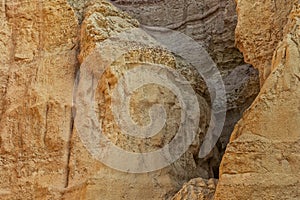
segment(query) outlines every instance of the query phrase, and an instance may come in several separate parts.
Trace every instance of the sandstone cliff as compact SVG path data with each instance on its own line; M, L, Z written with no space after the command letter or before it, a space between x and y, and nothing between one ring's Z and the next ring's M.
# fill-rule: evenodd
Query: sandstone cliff
M300 109L299 105L300 57L300 30L299 1L286 1L282 0L257 2L248 0L228 1L181 0L177 1L115 0L113 4L103 0L28 0L11 1L7 0L0 3L0 87L0 199L112 199L212 199L216 190L215 199L300 199L299 152ZM166 115L165 124L155 137L141 139L133 135L126 135L115 119L123 113L122 103L127 101L125 93L116 97L114 91L123 80L123 76L141 66L146 72L142 77L136 72L134 80L143 81L150 78L152 66L164 66L164 70L156 71L157 76L172 70L181 75L180 80L191 87L181 86L190 98L186 107L200 113L195 119L190 113L185 113L189 123L197 129L186 129L182 141L188 144L186 149L180 145L170 148L162 153L162 158L169 157L171 165L159 166L154 172L147 164L147 157L131 162L123 155L110 151L99 153L95 147L106 148L111 144L128 152L147 153L160 149L170 143L181 124L182 102L170 89L149 84L141 89L136 87L129 104L129 113L134 122L130 129L161 121L161 116ZM213 116L214 91L209 95L208 84L195 70L192 62L160 45L150 33L143 29L144 25L165 27L186 34L207 51L220 71L225 85L227 101L227 117L221 137L211 153L204 158L198 158L199 150L209 129L219 123ZM98 135L91 134L95 123L99 124L110 142L98 143ZM164 106L166 112L151 116L151 107L159 103ZM245 62L243 56L235 47L235 43L244 55L246 61L259 70L261 87L259 95L253 103L259 89L258 72ZM233 132L220 169L220 180L216 189L219 165L234 126ZM165 153L183 150L183 154L174 160ZM89 114L90 99L95 104L94 115ZM241 121L235 126L242 114L253 101L252 106L246 111ZM179 77L161 76L174 81ZM87 85L83 84L87 76L89 81ZM100 162L104 157L108 163ZM165 83L163 79L154 79ZM120 107L113 107L111 102ZM79 102L84 107L77 107ZM237 5L238 18L235 11ZM194 107L194 101L199 103Z
M61 197L59 191L66 187L68 183L68 166L70 138L72 130L72 117L71 113L72 93L75 75L75 71L77 67L76 48L78 33L78 22L71 7L64 1L2 1L0 5L1 12L0 19L1 23L0 46L1 57L0 66L0 81L1 85L0 100L0 194L0 199L57 199Z
M115 145L127 151L144 153L157 150L166 145L173 138L180 121L180 106L174 94L164 88L159 88L149 85L137 91L131 101L132 118L141 125L150 123L148 113L150 107L154 104L162 102L169 116L165 126L155 137L147 139L141 139L124 134L114 119L112 104L113 98L113 90L120 85L122 75L131 70L143 66L150 67L156 65L163 65L169 68L181 68L186 67L176 62L176 57L161 47L155 45L154 41L143 31L137 28L139 24L134 20L105 1L87 1L81 28L81 45L79 57L81 64L80 70L79 89L86 86L82 85L86 72L90 70L101 70L105 68L101 63L108 63L108 67L99 80L95 82L96 97L98 104L99 120L105 136ZM74 129L71 146L69 184L63 198L88 199L95 199L99 198L106 199L166 199L172 197L175 192L179 190L182 184L192 178L201 176L207 178L211 175L208 164L201 164L194 159L198 153L199 146L202 140L209 122L209 106L201 95L200 88L198 99L202 112L202 117L199 123L199 131L193 146L177 161L173 164L154 172L148 171L142 174L120 172L115 169L123 170L131 163L120 154L113 158L113 152L108 152L107 156L114 161L103 164L97 160L97 156L90 154L94 150L88 140L83 139L82 131L87 124L82 124L83 129ZM81 123L78 107L75 122L75 126ZM136 170L143 167L146 157L135 166ZM79 101L84 99L86 95L82 95L78 92ZM124 51L119 56L117 52L124 48ZM127 32L124 38L119 33ZM136 172L129 167L127 172ZM87 92L90 87L86 87ZM103 148L108 144L103 144Z
M145 1L140 0L115 0L113 2L116 6L125 11L138 20L141 24L151 26L166 27L170 29L182 32L203 46L211 56L223 77L224 82L227 94L227 109L226 120L221 137L218 142L217 152L211 155L214 163L215 173L216 179L219 164L235 124L241 117L243 112L251 105L259 90L259 79L257 71L251 66L244 63L243 57L235 46L235 31L237 23L236 6L234 0L214 0L210 1L194 0Z
M263 77L265 82L257 98L241 120L236 126L225 154L221 165L220 174L220 180L217 189L215 199L300 199L299 170L299 166L300 112L299 108L300 102L300 81L299 77L300 63L299 45L300 37L300 32L299 3L288 2L288 5L282 5L281 10L288 8L293 8L289 14L285 13L288 19L287 25L281 24L279 28L283 36L274 52L272 61L269 55L260 60L259 57L252 57L258 62L272 63L271 67L267 66L262 67L262 71L266 67L270 74L268 77ZM262 42L253 49L251 44L243 46L250 55L256 55L255 51L261 49L268 49L272 43L266 42ZM244 5L251 1L239 1L238 5L241 21L249 19L243 19L245 10ZM247 37L251 37L250 41L254 41L257 35L248 33ZM258 26L264 27L267 24L258 20ZM269 41L269 36L261 37L261 41ZM253 18L264 18L260 15L252 15ZM238 33L237 38L238 43L244 41L239 41L241 36ZM239 29L243 29L241 23Z

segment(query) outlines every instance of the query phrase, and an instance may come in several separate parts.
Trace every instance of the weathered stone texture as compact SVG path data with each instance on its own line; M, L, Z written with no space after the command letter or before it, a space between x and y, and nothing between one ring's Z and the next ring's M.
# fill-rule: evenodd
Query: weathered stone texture
M227 113L225 125L220 139L217 145L218 147L215 152L210 156L215 169L215 177L217 177L219 164L234 127L238 120L242 117L242 113L249 107L259 92L259 77L257 71L250 65L245 64L242 55L235 46L235 39L234 35L237 22L237 17L235 9L236 5L234 1L220 0L177 0L161 1L133 0L117 0L112 1L116 6L125 11L138 20L141 24L149 26L156 26L168 28L185 34L203 46L211 56L223 77L227 95Z
M222 74L227 75L235 67L244 63L242 55L234 46L234 31L236 26L237 20L234 1L215 0L213 1L189 0L151 1L131 0L116 0L112 2L121 9L127 12L135 18L138 19L141 24L151 26L159 26L168 28L182 32L195 40L204 46L217 64Z
M244 55L246 62L251 64L260 71L260 84L262 85L271 72L272 56L279 42L284 38L283 29L286 24L288 19L287 17L291 10L294 2L298 2L298 0L289 0L291 1L281 0L272 1L270 0L266 1L244 0L236 0L237 4L238 22L236 29L236 45Z
M214 195L217 183L218 182L217 179L211 179L207 180L199 178L198 178L190 180L187 184L186 182L183 187L172 199L173 200L212 200L214 197Z
M286 27L278 27L283 30L284 39L278 45L273 56L271 72L260 91L259 95L241 120L236 126L225 154L221 165L220 174L220 180L216 192L215 199L299 199L300 195L299 174L300 170L299 166L300 116L300 50L300 5L291 3L283 7L293 7L293 11L288 16L289 19Z
M180 115L178 101L170 91L164 88L149 86L136 92L132 102L132 118L142 125L149 122L148 111L151 105L144 101L151 99L153 104L163 101L169 118L164 129L155 137L146 144L133 138L125 137L115 125L109 104L111 88L115 87L122 73L141 64L163 64L168 67L184 73L196 92L200 105L201 115L196 139L186 153L175 163L161 170L144 174L130 174L117 171L106 166L93 158L82 143L73 123L75 111L72 107L73 87L78 68L96 48L111 37L123 32L139 27L139 22L104 0L62 0L20 0L16 1L2 1L0 5L0 52L1 56L0 71L0 199L171 199L184 183L195 177L210 178L218 175L218 166L222 153L226 146L231 130L243 111L251 104L259 89L256 71L244 63L241 53L234 47L234 38L233 34L236 22L234 1L136 1L131 6L129 1L114 1L142 23L148 25L158 25L181 31L190 36L205 47L217 64L223 76L229 101L228 106L229 119L219 145L205 160L198 160L198 151L206 132L210 117L210 104L205 93L206 87L202 79L190 74L192 66L164 49L135 43L130 44L120 43L119 45L136 45L137 50L129 52L120 57L121 62L114 62L104 75L98 91L99 109L102 109L99 116L108 137L117 145L127 150L139 152L149 151L162 147L171 140L179 123ZM278 55L274 57L274 69L278 76L282 73L286 80L277 84L297 94L297 72L293 80L282 66L293 66L281 60L291 55L297 56L292 39L298 37L292 37L278 51ZM174 198L178 199L201 198L206 199L211 198L215 187L215 182L199 180L191 180ZM297 162L295 157L282 154L282 165L287 166L287 162ZM289 101L283 100L275 103L286 105ZM286 109L286 119L293 110ZM272 131L281 131L279 124ZM289 170L298 170L292 164ZM294 98L289 102L298 105ZM284 98L291 93L282 93ZM271 116L278 114L276 109ZM290 67L291 72L297 68ZM234 135L239 135L237 129Z
M29 1L22 0L18 1L1 1L0 6L1 11L0 48L1 59L0 64L0 177L0 199L58 199L60 195L59 191L63 190L67 183L68 169L69 141L72 118L71 111L72 93L75 71L77 65L76 50L78 23L73 11L65 1Z
M171 197L180 189L182 184L192 178L201 177L209 178L211 173L211 169L208 163L199 164L196 158L198 154L199 148L205 134L209 120L210 115L209 106L199 92L198 97L202 116L199 125L199 132L191 148L177 161L173 164L163 169L153 172L142 174L133 174L121 172L109 168L93 158L86 149L80 140L78 132L74 129L74 134L72 138L72 148L70 164L69 189L64 195L65 199L75 195L75 199L96 199L100 196L104 199L167 199ZM112 43L111 49L115 49L122 48L127 45L130 50L112 63L107 69L99 82L99 87L97 93L98 109L102 111L99 114L99 119L102 123L103 132L114 144L125 150L135 152L144 152L156 150L167 144L174 136L177 130L180 118L180 105L174 94L165 88L152 85L146 86L137 91L132 98L131 104L132 118L138 123L142 125L149 123L148 111L151 106L156 103L160 103L164 104L168 118L166 125L156 136L150 139L138 139L124 134L117 126L112 113L111 104L112 89L116 87L121 77L127 70L143 65L157 65L159 64L174 69L187 66L175 66L180 64L176 63L176 57L164 49L147 45L133 41L129 42L120 40L119 43ZM137 26L137 22L125 14L116 10L111 4L104 2L91 1L86 4L86 9L81 28L81 44L80 61L85 62L89 57L87 52L92 52L98 45L101 49L103 43L111 37L118 35L118 33L133 29ZM83 64L81 67L90 67ZM194 77L185 77L188 79ZM112 19L114 23L110 23Z

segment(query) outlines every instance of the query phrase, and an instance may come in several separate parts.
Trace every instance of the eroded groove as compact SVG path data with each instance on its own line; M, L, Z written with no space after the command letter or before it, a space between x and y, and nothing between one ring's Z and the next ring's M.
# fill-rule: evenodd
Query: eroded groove
M69 187L70 177L70 166L72 150L72 140L75 127L74 124L76 113L75 107L73 107L73 99L72 100L72 102L70 116L70 126L68 142L67 147L67 156L66 173L65 188L67 188ZM77 59L77 63L75 66L74 80L74 84L73 93L75 89L75 88L77 84L76 82L78 79L78 75L80 67L80 64ZM77 45L78 49L77 47L76 59L80 51L79 50L79 45ZM71 97L74 98L73 96Z
M72 137L74 129L74 118L72 112L71 113L71 119L70 130L68 142L67 147L67 157L66 174L65 187L66 189L69 185L70 173L70 162L71 158L72 142Z
M46 139L48 128L48 120L49 106L48 101L46 104L45 119L45 129L43 137L43 143L45 147L46 145Z
M166 27L174 30L177 30L181 28L181 27L186 25L187 23L194 22L202 20L211 16L219 10L220 6L218 5L214 7L209 10L203 14L198 14L188 17L182 22L176 24L170 25L169 25Z
M71 50L76 50L76 56L75 54L76 63L74 66L75 68L73 76L74 84L73 91L71 92L75 93L78 78L80 69L80 63L78 59L78 57L80 53L80 41L81 35L80 37L81 30L80 32L82 22L83 20L83 16L86 0L80 1L68 1L70 0L66 1L68 2L69 6L73 8L78 20L78 33L77 42L71 48ZM70 184L71 174L71 169L72 149L72 142L75 126L75 120L76 112L75 108L73 104L74 98L73 94L72 93L72 101L70 115L70 123L69 136L67 146L67 154L65 184L64 188L68 188Z

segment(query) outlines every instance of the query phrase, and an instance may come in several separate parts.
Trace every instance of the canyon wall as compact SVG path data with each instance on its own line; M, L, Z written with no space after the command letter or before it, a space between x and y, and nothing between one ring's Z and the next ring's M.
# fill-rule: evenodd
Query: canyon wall
M79 73L79 68L83 70L89 65L79 66L91 57L89 57L97 47L113 36L128 30L134 30L140 26L138 22L105 1L74 1L68 2L62 1L35 1L1 2L1 52L3 56L1 62L1 115L0 120L1 132L0 136L1 156L0 174L2 179L0 193L1 199L95 199L99 198L108 199L133 199L140 198L142 191L144 199L164 199L172 197L181 187L184 182L196 177L208 178L213 176L213 170L208 162L202 164L197 160L198 150L208 127L210 107L204 98L205 85L203 81L192 84L198 92L197 99L200 105L201 115L195 122L197 126L197 136L192 145L182 157L171 166L155 172L143 174L132 174L124 172L119 172L102 164L92 156L79 136L74 122L76 114L73 95L77 77L81 77ZM133 103L133 112L138 114L132 116L141 124L149 122L145 108L139 104L145 94L155 102L163 101L170 117L164 130L155 138L140 146L141 141L132 141L121 134L112 122L109 104L110 92L119 77L118 70L125 70L129 66L151 63L155 65L165 65L179 71L184 69L189 73L189 65L166 50L158 46L146 46L141 43L131 44L121 41L110 47L117 49L127 45L130 50L119 59L124 59L125 63L115 62L105 74L103 81L111 87L100 87L98 99L100 112L99 119L104 121L103 125L107 131L107 136L122 148L133 151L150 151L164 145L172 138L180 118L179 105L174 95L164 88L157 88L149 87L144 91L136 92L136 99ZM193 75L188 75L189 79L198 79Z
M223 0L215 1L189 0L179 1L118 0L110 2L102 0L32 0L2 1L0 5L0 53L2 57L0 64L0 179L0 199L108 199L212 199L216 190L215 199L299 199L299 151L300 109L299 105L300 57L299 51L300 37L299 1L270 1L258 2L249 0L227 1ZM115 98L114 91L122 80L123 75L142 66L146 70L152 67L164 65L164 70L156 71L157 75L174 70L189 82L190 87L182 87L194 90L192 99L198 102L198 107L192 103L188 106L201 113L195 118L186 113L188 120L197 130L185 129L186 138L190 138L190 133L195 133L192 143L176 161L155 171L150 170L145 173L138 173L140 169L148 170L145 159L130 162L127 157L110 151L104 152L104 157L108 163L99 162L102 157L93 145L99 145L104 149L111 144L128 152L147 153L160 149L171 141L181 123L181 103L170 89L151 85L136 89L130 102L130 114L137 127L150 124L154 119L150 108L160 102L164 106L167 119L165 125L153 138L142 139L126 135L116 122L112 102L116 105L123 103L126 95ZM186 34L207 51L219 70L225 85L227 101L227 117L221 137L212 152L203 159L198 158L199 149L210 126L218 123L211 117L213 96L209 94L206 81L196 73L192 64L179 55L159 45L157 41L146 32L145 27L160 26ZM91 134L95 123L99 123L110 143L97 143L98 136ZM91 103L95 104L95 122L85 109ZM215 178L219 178L219 165L234 126L235 127L221 165L219 184ZM244 114L242 120L235 125L252 102L251 106ZM88 85L82 84L91 74ZM235 47L235 43L244 55L246 64L241 53ZM179 145L169 151L183 148ZM257 72L250 64L259 70L260 79ZM146 75L139 80L149 79ZM122 113L122 105L117 112ZM79 102L85 107L78 107ZM237 5L238 18L235 11ZM260 88L259 96L255 99Z
M260 83L262 85L271 72L272 58L275 50L279 42L283 39L284 35L283 29L287 22L288 18L287 18L292 8L293 4L296 0L287 1L283 0L275 1L268 1L262 2L252 1L236 0L237 4L238 21L235 33L236 41L236 45L243 54L246 62L251 64L260 71Z
M259 78L258 73L250 64L245 64L243 56L235 46L235 31L237 23L236 5L234 0L209 0L205 1L201 0L172 0L166 1L124 0L113 0L113 4L133 17L137 19L143 25L154 27L163 27L184 33L205 48L217 66L222 76L226 88L227 98L227 111L225 124L215 152L211 155L211 159L214 163L215 173L215 178L218 178L218 173L220 161L227 145L234 126L241 117L243 112L249 107L259 92Z
M257 41L257 35L246 30L255 30L255 27L262 28L271 24L259 20L262 19L277 20L270 17L269 12L261 12L261 15L254 15L246 9L259 8L254 6L251 1L241 0L238 3L239 18L240 20L237 32L237 43L245 43L242 49L248 57L254 60L253 62L270 63L267 65L261 65L261 70L267 69L269 75L263 77L264 83L258 96L252 105L245 113L241 121L237 124L231 137L231 141L223 158L220 170L220 178L215 197L215 199L300 199L300 194L299 175L300 169L299 167L300 111L299 107L300 103L300 80L299 76L300 70L300 7L299 2L288 1L284 4L277 4L270 6L273 7L277 6L277 12L281 11L285 20L281 21L277 28L271 31L280 31L282 39L274 40L271 44L269 35L264 35L266 32L256 28L256 31L261 33L260 44L254 47L252 41ZM269 47L274 44L278 43L271 60L271 55L265 56L261 59L261 55L255 54L255 51L265 52L259 50L266 49L271 52L274 49ZM250 22L251 17L258 23L252 23L253 27L242 24L246 21ZM260 6L263 7L269 5L267 3ZM249 40L245 40L240 38L250 38ZM287 12L291 8L292 12Z
M68 185L68 162L70 151L70 137L72 130L72 117L71 110L73 85L78 65L76 56L78 31L78 22L71 7L64 0L52 1L1 1L0 6L1 11L0 48L1 55L0 68L0 81L1 85L0 98L0 199L60 199L60 192Z
M128 151L139 153L155 151L168 143L174 136L180 117L180 105L173 93L165 88L149 85L137 90L131 100L131 116L139 125L144 125L150 122L148 113L153 104L163 103L168 115L165 127L153 138L141 139L125 134L116 122L112 107L113 95L113 90L121 84L122 75L131 70L144 66L150 68L155 65L163 65L169 69L179 67L175 57L171 53L149 41L153 40L145 32L138 28L139 23L107 2L103 1L87 1L81 25L81 35L79 59L81 63L79 83L78 101L83 100L86 96L80 92L81 86L85 92L90 90L90 86L82 85L85 74L94 69L96 75L98 70L103 70L107 67L103 74L95 83L96 99L99 119L103 133L114 145ZM178 161L171 165L153 172L150 170L145 173L127 173L124 168L128 169L128 172L137 172L130 169L131 160L124 160L123 154L114 155L112 151L108 150L107 155L112 162L110 168L97 160L97 155L91 153L94 149L90 147L89 141L84 139L84 127L90 124L82 122L87 119L81 117L80 111L81 107L77 107L74 131L72 137L70 161L70 169L68 190L63 197L68 199L168 199L178 190L184 182L196 177L209 177L210 169L207 164L200 165L194 158L205 133L208 124L209 106L199 92L198 100L202 111L202 119L199 123L199 131L194 143L194 147L190 148ZM142 160L134 166L138 170L143 167L145 161ZM122 106L125 106L125 101L118 99ZM117 52L124 48L124 51L119 56ZM103 144L102 149L109 145ZM89 80L91 86L94 80ZM119 34L125 32L124 37ZM85 109L81 113L85 115ZM113 170L112 166L118 167ZM101 63L109 63L104 65Z

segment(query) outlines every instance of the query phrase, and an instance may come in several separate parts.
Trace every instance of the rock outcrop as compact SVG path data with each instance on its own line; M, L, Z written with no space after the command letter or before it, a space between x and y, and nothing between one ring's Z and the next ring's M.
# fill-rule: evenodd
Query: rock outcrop
M262 85L271 72L272 58L275 50L279 42L283 39L284 35L283 28L286 24L288 19L287 17L291 10L293 3L298 2L298 0L284 1L286 0L266 1L240 0L236 0L237 4L238 22L236 29L236 45L243 54L246 62L251 64L260 71L260 84Z
M257 62L270 63L271 67L261 65L261 70L267 68L270 72L268 77L263 77L265 81L258 96L252 105L244 115L242 119L236 126L225 154L221 165L219 182L215 196L216 199L300 199L300 193L299 160L300 152L299 146L300 136L300 59L300 7L299 3L288 2L284 1L286 4L277 4L272 6L277 6L277 11L283 11L281 18L288 18L286 26L282 22L275 27L273 31L280 31L283 39L279 43L273 55L273 60L269 55L260 60L259 57L251 57ZM246 44L248 40L239 41L241 36L237 34L237 43L245 43L243 48L248 50L248 55L256 55L256 51L263 49L271 49L269 45L275 45L275 43L263 42L258 45L253 49L251 41L257 41L257 35L251 32L246 36L250 38L247 46ZM250 1L238 1L240 25L238 32L242 29L243 21L250 19L242 19L250 14L247 9L252 8L262 9L268 7L269 3L257 3L255 8ZM273 20L268 13L263 10L260 15L254 15L250 18L256 21L256 26L263 27L270 25L258 19L269 19ZM269 41L271 35L260 35L260 41ZM267 32L261 28L254 32L265 34ZM293 8L291 12L287 12L285 8ZM249 26L244 23L245 29L248 30Z
M130 0L112 1L116 5L130 14L123 13L106 0L33 0L1 1L0 28L0 117L0 199L144 199L213 199L217 180L210 178L219 176L218 166L234 126L257 95L259 88L257 71L243 61L243 55L234 47L235 43L244 54L247 61L260 71L261 89L259 96L236 126L222 163L215 199L300 199L299 179L300 99L299 83L300 79L300 21L299 1L271 1L257 2L249 0L237 0L238 20L235 42L234 31L237 21L234 1L171 0L167 1ZM123 134L122 130L116 122L111 103L123 102L124 96L113 97L114 91L124 75L129 71L139 67L161 66L179 73L187 80L199 105L200 115L196 120L187 114L188 121L198 128L194 131L196 136L186 151L171 165L146 173L128 173L123 167L130 167L122 155L106 153L112 163L118 163L123 173L98 161L97 151L83 140L76 123L82 123L86 129L94 122L88 118L82 121L76 121L81 108L73 107L74 95L86 100L85 93L76 93L77 79L81 80L85 72L100 73L101 68L93 68L94 64L107 67L99 80L91 79L91 87L83 87L85 92L97 88L90 98L97 102L95 110L97 119L106 136L116 146L129 152L142 153L156 151L170 142L181 123L180 102L170 89L151 85L139 88L132 95L129 112L135 124L142 126L160 118L151 118L150 108L158 103L163 103L167 117L166 124L154 138L141 139ZM204 47L217 65L223 77L227 95L227 117L224 130L217 146L205 159L198 159L198 152L211 121L211 100L205 83L195 72L191 63L175 53L158 45L156 41L140 28L140 23L150 26L161 26L185 33ZM123 33L127 34L133 38L119 37ZM139 35L130 35L133 29ZM142 160L139 164L145 168L144 164ZM125 51L119 56L120 49ZM87 130L84 135L91 134Z
M180 188L184 182L199 176L206 178L212 177L211 166L207 163L198 163L197 157L199 148L209 123L209 106L201 96L201 92L196 96L201 107L202 115L200 120L196 139L188 151L177 161L172 165L156 172L144 174L134 174L124 173L108 168L92 157L78 136L74 123L76 109L72 108L73 94L77 71L80 64L84 62L97 46L116 34L138 27L138 22L105 1L70 1L69 5L65 0L57 1L27 1L9 2L5 1L1 3L1 25L0 50L3 56L1 61L0 72L1 93L0 100L0 144L1 148L0 171L0 176L3 180L0 185L0 199L98 199L100 195L104 199L132 199L141 198L141 190L145 199L162 199L172 197ZM142 91L136 93L138 101L144 95L152 94L154 103L164 100L169 114L171 118L170 122L158 137L144 146L121 142L126 139L113 127L107 135L124 149L136 151L150 151L167 143L173 136L171 132L175 130L179 122L178 102L167 89L156 89L149 87L146 92ZM129 52L121 57L126 63L114 63L111 70L105 73L106 83L114 87L115 79L119 78L118 69L126 69L126 65L131 65L143 63L164 64L171 68L183 67L176 64L178 58L163 48L154 48L136 43L137 50ZM147 123L149 120L144 108L139 106L136 100L133 111L138 113L135 119L141 123ZM108 111L98 116L106 129L110 129L112 115ZM100 95L103 91L105 101L110 96L107 92L110 88L104 86L98 90ZM101 95L99 99L99 109L107 104L101 104ZM198 81L195 90L200 89ZM161 61L156 59L162 57Z
M234 1L220 0L211 1L191 0L147 1L141 0L112 0L115 5L135 18L143 25L152 26L165 27L185 34L203 46L212 57L222 75L226 89L227 95L227 109L226 120L221 137L217 145L218 147L215 152L210 155L211 162L214 168L214 177L218 178L218 169L222 156L229 141L230 136L237 121L242 117L242 113L249 107L259 92L259 77L257 71L250 65L245 64L242 55L235 46L235 40L234 35L237 22L237 17L235 9L236 5Z
M131 100L130 110L132 119L142 126L149 124L150 120L148 113L153 104L162 103L168 116L166 123L162 130L152 138L141 139L125 134L118 125L112 109L113 91L120 84L122 77L128 71L145 66L149 68L155 65L162 65L173 70L185 67L177 61L175 56L161 47L156 45L154 40L143 31L137 28L139 24L125 13L119 11L107 1L87 1L81 28L81 46L79 58L82 63L80 71L79 85L83 80L85 71L93 70L94 65L100 67L94 72L103 70L107 67L100 79L95 82L97 107L99 113L98 117L104 134L112 143L125 151L139 153L145 153L158 150L166 145L173 139L180 124L180 105L173 92L163 87L158 87L154 85L149 85L136 90ZM153 172L149 171L143 174L134 174L125 172L121 172L106 166L97 160L97 155L91 155L94 149L89 148L89 144L82 141L83 137L80 128L74 129L71 146L69 182L68 189L64 195L65 199L96 199L100 198L108 200L121 199L167 199L173 196L180 188L184 182L196 177L210 178L212 172L210 166L206 163L199 163L197 159L199 148L207 129L210 115L209 106L201 95L199 92L197 96L201 111L201 119L197 128L198 133L194 142L187 152L171 165ZM113 162L119 165L119 170L131 163L128 160L122 163L122 156L118 155ZM84 123L78 118L75 122L75 127L89 125L87 124L81 125L77 123ZM143 168L143 159L135 168ZM130 34L135 31L138 33L132 40ZM86 97L78 92L79 101ZM121 101L123 107L125 103L122 96L116 101ZM81 117L79 113L80 106L76 112L76 118ZM118 55L118 51L124 48L124 52ZM113 152L108 152L108 157L113 156ZM186 67L184 72L190 70ZM86 87L87 92L91 87ZM197 87L201 86L197 81ZM125 33L123 38L121 33ZM187 79L192 78L187 75ZM128 172L133 171L128 168ZM102 62L106 64L101 66Z
M190 180L187 184L186 182L183 187L172 199L173 200L212 200L214 197L214 195L216 187L218 181L216 179L212 179L206 180L199 178L198 178Z

